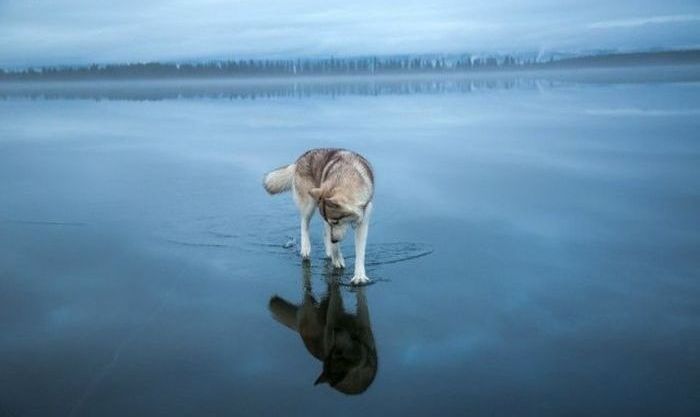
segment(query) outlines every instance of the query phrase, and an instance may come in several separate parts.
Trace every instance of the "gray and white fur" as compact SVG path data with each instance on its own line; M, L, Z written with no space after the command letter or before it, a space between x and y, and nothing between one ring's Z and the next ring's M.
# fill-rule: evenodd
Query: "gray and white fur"
M301 216L301 243L300 254L303 259L309 259L311 250L309 231L309 222L316 208L323 218L325 227L324 240L326 256L331 259L334 267L345 268L345 262L338 243L345 237L349 224L355 228L355 269L351 283L355 285L365 284L370 281L365 272L365 251L374 190L374 175L370 164L364 157L352 151L341 149L312 149L300 156L295 163L280 168L266 174L263 183L268 193L275 194L291 190Z

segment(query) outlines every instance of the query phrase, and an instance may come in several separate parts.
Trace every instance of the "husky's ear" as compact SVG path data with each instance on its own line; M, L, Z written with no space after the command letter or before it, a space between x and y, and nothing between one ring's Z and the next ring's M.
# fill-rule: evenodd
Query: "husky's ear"
M316 201L320 200L321 196L323 193L322 189L320 188L314 188L310 190L309 193Z
M339 207L343 207L345 202L344 198L340 195L334 194L329 197L326 197L325 200L326 202L331 204L333 206Z
M361 208L355 205L348 205L344 207L348 210L348 211L352 213L358 218L362 218L364 214L364 210Z
M357 206L357 205L349 203L348 201L341 197L339 198L335 197L328 200L335 202L334 203L343 209L344 212L349 213L359 218L363 216L364 211L363 208Z
M317 385L330 382L329 381L328 378L325 373L325 371L323 371L319 376L314 383L314 385Z

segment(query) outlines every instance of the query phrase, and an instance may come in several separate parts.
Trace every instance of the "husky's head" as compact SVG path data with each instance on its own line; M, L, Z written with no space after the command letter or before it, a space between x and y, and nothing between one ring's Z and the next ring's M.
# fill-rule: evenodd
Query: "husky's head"
M348 225L362 221L364 214L364 207L356 202L339 187L329 189L315 188L309 191L310 195L316 200L321 214L324 219L331 227L331 242L336 243L342 240L346 233Z
M372 343L368 343L359 335L349 329L337 328L332 330L330 337L331 348L324 361L323 371L316 381L314 385L326 383L337 390L346 394L359 394L363 392L372 384L377 372L377 355Z

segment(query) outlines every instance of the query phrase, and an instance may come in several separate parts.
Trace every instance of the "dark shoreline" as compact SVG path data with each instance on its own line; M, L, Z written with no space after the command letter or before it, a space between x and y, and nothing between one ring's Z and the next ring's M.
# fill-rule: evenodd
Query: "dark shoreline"
M206 80L210 79L241 80L294 80L330 78L421 77L454 76L459 77L482 76L486 74L519 74L546 71L614 70L656 67L700 66L700 50L682 50L676 51L606 54L575 57L539 62L517 60L511 56L472 58L467 55L448 57L444 56L347 58L310 60L279 60L221 61L184 64L151 62L101 65L45 67L11 71L0 69L0 83L13 82L58 82L162 80Z
M700 65L696 65L601 68L570 68L509 71L485 71L462 73L447 73L295 77L222 78L144 79L127 80L17 81L0 83L0 100L16 98L43 99L154 100L190 98L257 99L288 97L364 95L386 95L468 93L480 90L553 88L579 84L679 83L700 81Z

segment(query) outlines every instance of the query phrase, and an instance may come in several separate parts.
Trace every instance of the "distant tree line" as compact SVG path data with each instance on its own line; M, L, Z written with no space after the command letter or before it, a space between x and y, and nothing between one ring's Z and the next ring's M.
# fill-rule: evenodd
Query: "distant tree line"
M502 69L531 68L601 67L608 66L641 65L695 64L700 63L700 51L696 50L599 55L556 59L550 58L539 62L532 58L522 58L509 55L480 57L468 55L448 56L437 55L423 56L355 57L315 59L259 60L236 60L195 63L133 63L80 66L65 66L32 68L8 71L0 69L0 80L59 80L201 78L300 76L329 75L362 75L437 72L457 72Z
M57 80L159 78L234 77L271 76L338 75L361 75L427 72L453 72L484 68L497 68L528 64L530 61L519 61L511 56L499 57L474 57L465 55L457 57L436 56L432 57L378 57L275 60L236 60L199 63L134 63L80 66L64 66L33 68L11 71L0 70L0 79L13 80L35 80L44 79Z
M66 83L59 83L47 85L38 83L18 83L4 90L0 84L0 100L18 97L36 99L77 99L153 101L182 98L208 98L238 100L253 100L286 97L298 97L326 96L333 97L351 95L365 96L468 93L479 90L523 88L536 89L546 85L553 85L553 81L534 79L518 79L514 78L496 79L488 77L484 79L446 78L417 78L397 79L389 77L381 80L359 79L355 81L343 80L324 82L317 82L312 79L288 79L280 82L212 83L174 83L166 85L157 81L137 84L89 83L82 88Z

